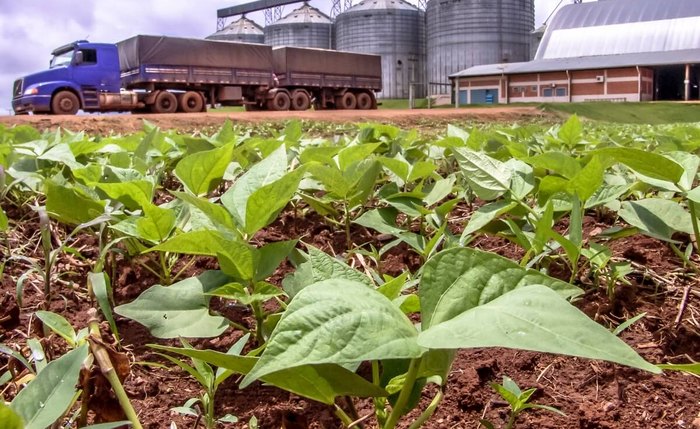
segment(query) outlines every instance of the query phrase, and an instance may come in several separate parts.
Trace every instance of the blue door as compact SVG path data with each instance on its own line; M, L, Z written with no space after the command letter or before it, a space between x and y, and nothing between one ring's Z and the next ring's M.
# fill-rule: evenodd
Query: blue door
M492 89L481 89L471 90L471 104L498 104L498 91L497 87Z
M468 96L467 90L460 90L459 93L459 105L465 105L468 103L468 99L467 94Z

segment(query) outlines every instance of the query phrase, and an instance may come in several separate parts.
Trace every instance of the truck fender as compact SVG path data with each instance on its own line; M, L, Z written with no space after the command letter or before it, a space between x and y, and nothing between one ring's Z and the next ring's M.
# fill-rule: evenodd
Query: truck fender
M288 90L283 88L275 88L268 91L267 92L265 96L265 100L270 100L274 98L277 93L282 92L287 93L287 95L290 95Z
M144 98L143 97L143 101L148 107L148 105L152 105L155 101L156 98L160 92L160 90L155 90L146 94Z
M75 85L71 82L65 81L51 81L42 84L38 87L40 95L41 94L51 95L52 98L57 93L64 90L71 91L78 97L81 107L84 106L84 102L80 88Z

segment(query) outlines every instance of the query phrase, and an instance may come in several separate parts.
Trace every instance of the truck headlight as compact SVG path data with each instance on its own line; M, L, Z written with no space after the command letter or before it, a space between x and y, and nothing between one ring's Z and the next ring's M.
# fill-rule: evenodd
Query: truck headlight
M35 95L39 93L39 92L38 88L34 87L35 88L30 88L25 90L23 94L26 95Z

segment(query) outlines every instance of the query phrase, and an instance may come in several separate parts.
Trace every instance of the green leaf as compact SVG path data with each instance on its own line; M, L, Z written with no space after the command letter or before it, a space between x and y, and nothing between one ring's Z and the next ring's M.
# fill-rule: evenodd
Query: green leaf
M229 231L235 231L235 226L230 213L225 208L218 204L213 203L206 199L201 197L197 197L187 193L174 191L170 192L179 199L197 208L203 213L217 226Z
M111 288L109 282L109 278L107 274L103 272L92 272L87 274L88 289L91 289L105 318L109 324L112 333L119 342L119 335L118 329L112 311L112 305L110 297L111 293Z
M683 167L676 162L664 156L654 153L639 149L629 148L607 148L594 151L593 153L610 158L625 165L631 169L641 174L652 178L676 183L680 180L684 173Z
M573 114L567 121L558 131L558 137L568 148L573 148L582 141L583 128L579 119L577 115Z
M284 175L280 179L261 187L253 192L248 198L246 206L244 231L248 234L251 235L274 221L282 209L287 205L298 189L301 179L305 173L305 169L301 167L293 171Z
M264 280L273 274L277 269L282 261L290 254L297 244L298 240L288 240L273 243L269 243L258 249L260 257L255 269L254 281Z
M580 294L581 290L575 286L547 276L537 271L522 268L517 263L492 253L468 248L457 248L442 251L426 263L423 268L423 274L419 288L419 296L421 300L422 324L424 330L439 323L449 320L470 309L487 303L513 289L532 284L542 284L553 289L566 298Z
M585 201L595 194L602 185L604 180L604 167L599 158L600 157L594 156L578 174L571 178L570 182L567 186L567 192L571 195L578 195L581 201Z
M484 200L488 201L493 200L504 194L510 188L512 173L503 163L481 152L477 152L463 148L455 148L453 152L460 166L465 179L475 194Z
M291 392L327 404L332 404L337 396L350 395L360 397L387 396L385 391L344 368L330 364L306 365L280 371L263 376L262 381ZM176 353L195 358L221 368L225 368L239 374L248 374L258 361L257 357L231 355L209 350L184 349L157 345L150 345L150 347Z
M193 231L176 235L164 242L147 250L146 252L154 252L152 251L208 256L215 256L219 253L224 253L230 247L232 242L241 242L225 236L221 232L210 230L203 230L201 231Z
M52 424L65 413L67 409L72 403L82 365L88 354L88 345L86 344L67 353L58 359L53 361L30 382L24 389L19 392L10 405L11 409L21 417L25 423L25 429L44 429Z
M0 401L0 422L2 422L4 429L24 429L25 426L20 416L14 411L9 407L5 405L4 401Z
M47 327L66 340L71 347L75 347L76 341L76 334L71 324L61 315L48 311L37 311L35 314L44 324Z
M340 279L330 279L308 286L294 297L268 341L260 360L242 382L241 387L249 385L253 380L278 371L304 365L357 363L366 360L413 358L420 356L426 351L416 345L415 340L417 333L411 321L383 295L361 283Z
M221 197L221 201L225 208L232 214L234 218L241 227L246 226L245 222L247 218L247 206L249 198L255 191L280 179L286 174L287 168L287 157L285 145L281 144L279 148L266 158L251 167L247 172L240 176L231 188Z
M672 237L675 232L684 232L688 234L693 234L692 223L690 215L685 209L677 203L671 200L656 198L651 198L635 201L624 201L621 208L618 213L627 223L638 228L648 235L666 241L673 241Z
M163 208L149 204L144 209L145 216L141 217L136 220L136 231L140 238L155 243L162 243L168 238L175 226L176 218L175 210Z
M284 292L272 284L265 282L257 282L252 293L248 291L246 287L238 283L230 283L216 289L207 294L237 301L244 305L250 305L256 302L264 302L268 300L285 294Z
M229 282L229 278L219 271L208 271L199 276L186 279L167 287L155 285L144 292L135 300L130 303L119 306L114 309L117 314L132 319L148 328L152 335L158 338L176 338L180 337L195 338L208 338L217 336L224 332L228 327L225 317L209 315L208 303L210 298L204 294Z
M9 224L9 222L6 214L2 208L1 206L0 209L0 232L6 232L8 228Z
M418 342L422 347L447 349L488 347L503 347L549 353L553 353L609 361L655 373L660 373L659 368L645 361L631 348L602 326L594 322L551 289L542 285L534 285L515 289L487 303L466 311L450 320L435 325L419 334Z
M127 208L131 210L135 210L141 208L151 205L154 190L154 186L151 182L144 180L139 180L130 182L116 183L96 183L94 186L101 190L111 199L119 201Z
M534 167L552 171L568 179L572 179L574 177L581 171L581 167L578 161L571 156L562 152L547 152L545 153L536 155L525 160Z
M50 180L45 181L46 205L46 210L53 215L60 221L67 224L76 225L90 221L104 214L105 208L104 202L98 201L87 196L76 188L60 185Z
M323 280L336 279L344 279L362 283L369 287L374 287L371 279L367 276L356 270L339 260L312 246L308 246L308 260L302 263L293 274L285 278L283 285L285 291L292 298L303 289L312 284Z
M367 159L382 143L371 143L369 144L362 144L353 146L349 146L341 150L337 155L339 168L341 171L345 171L349 168L351 164Z
M185 186L188 191L197 196L205 195L212 191L220 182L227 168L233 157L234 144L230 143L213 150L198 152L187 156L181 159L176 166L174 171L175 175Z
M120 421L116 422L104 423L86 426L80 429L116 429L125 426L130 426L132 422L128 421Z
M510 202L506 200L501 200L481 206L477 211L473 212L462 234L463 238L478 231L485 226L502 215L507 213L518 205L516 202Z
M680 371L695 375L700 377L700 363L692 363L690 364L662 364L656 365L660 368L664 370Z

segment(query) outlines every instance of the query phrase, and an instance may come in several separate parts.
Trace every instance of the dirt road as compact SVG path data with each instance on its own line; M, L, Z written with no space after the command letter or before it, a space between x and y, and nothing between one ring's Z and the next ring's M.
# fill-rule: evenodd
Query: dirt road
M142 121L145 119L165 129L176 129L186 132L220 126L226 118L236 122L272 122L293 119L301 119L335 123L372 122L385 122L405 126L418 126L422 124L430 123L434 125L451 121L504 122L540 120L544 118L556 119L554 115L543 111L535 107L491 107L487 108L452 108L408 110L390 110L386 109L370 111L352 110L348 111L260 112L213 112L191 114L98 114L71 116L38 115L26 116L0 116L0 124L11 126L17 124L28 124L42 130L60 127L73 131L84 131L94 134L107 135L117 133L127 133L142 129Z

